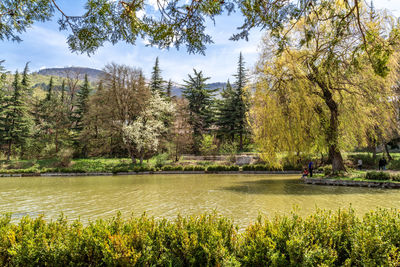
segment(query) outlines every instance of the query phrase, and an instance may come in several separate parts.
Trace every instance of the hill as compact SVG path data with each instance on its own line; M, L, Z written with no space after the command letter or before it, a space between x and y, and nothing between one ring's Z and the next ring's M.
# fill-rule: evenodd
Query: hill
M40 75L49 76L54 76L66 78L71 75L74 76L78 75L81 80L86 75L84 74L88 75L88 79L93 82L98 81L100 78L104 73L103 71L97 69L81 67L65 67L63 68L48 68L42 69L37 72L36 73Z

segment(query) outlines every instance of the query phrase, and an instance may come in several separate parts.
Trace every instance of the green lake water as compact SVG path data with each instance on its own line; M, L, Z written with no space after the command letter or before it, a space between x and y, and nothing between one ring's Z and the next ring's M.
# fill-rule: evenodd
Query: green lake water
M260 213L272 217L275 213L288 214L296 206L302 215L306 215L318 208L330 209L347 208L351 205L359 215L378 207L385 208L400 208L400 191L391 189L376 189L370 188L305 185L298 179L300 175L224 175L202 174L200 175L143 175L121 176L77 177L32 177L0 178L0 213L12 212L15 221L25 215L36 216L43 213L46 219L57 219L62 212L69 220L80 219L85 222L99 218L106 218L116 215L119 210L125 218L130 215L139 216L144 212L157 218L164 217L170 219L175 218L177 214L188 215L216 211L220 214L232 218L234 222L242 227L255 220Z

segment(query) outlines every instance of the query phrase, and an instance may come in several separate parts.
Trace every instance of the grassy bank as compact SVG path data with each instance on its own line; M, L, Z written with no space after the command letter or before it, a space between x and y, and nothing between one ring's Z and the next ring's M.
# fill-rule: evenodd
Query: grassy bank
M157 265L164 266L318 266L396 266L400 264L400 213L395 210L378 210L367 214L361 219L356 216L352 210L335 212L319 211L305 218L296 215L276 217L271 220L260 218L242 232L238 232L237 227L228 219L213 214L182 218L178 216L175 221L157 220L145 216L124 220L118 216L110 220L98 220L85 226L80 222L68 223L64 218L48 223L41 218L24 218L17 224L12 224L10 216L3 216L0 220L0 265L5 266L130 266L134 265L147 266Z
M357 181L374 182L383 182L400 183L400 172L396 171L366 171L352 170L346 173L331 174L333 173L326 174L328 173L319 173L315 174L312 178L318 178L316 179L322 178L326 179L345 180Z

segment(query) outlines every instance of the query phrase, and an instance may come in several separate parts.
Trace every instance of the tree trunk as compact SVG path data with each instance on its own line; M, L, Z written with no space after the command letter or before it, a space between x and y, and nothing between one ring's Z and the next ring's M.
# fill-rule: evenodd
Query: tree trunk
M331 91L327 84L324 81L317 78L319 74L317 67L312 67L313 71L317 74L309 76L310 80L318 84L321 89L323 94L322 96L325 102L329 109L330 113L330 124L328 130L326 134L326 140L329 147L329 159L332 164L332 172L342 171L346 171L341 153L339 149L339 123L338 119L339 117L338 106L334 99Z
M386 154L387 157L389 161L393 159L390 154L388 146L387 142L386 144L385 142L384 146Z
M7 157L7 161L10 161L11 151L12 146L12 142L13 141L9 140L8 145Z
M143 163L143 156L141 156L140 159L140 165L144 164Z
M240 136L239 141L240 139L239 144L239 151L242 151L243 149L243 134L244 133L240 132Z

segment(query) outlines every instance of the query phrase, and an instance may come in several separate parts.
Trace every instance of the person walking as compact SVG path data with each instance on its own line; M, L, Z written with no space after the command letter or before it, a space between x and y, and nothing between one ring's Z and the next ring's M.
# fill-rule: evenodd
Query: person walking
M308 169L310 177L314 176L313 175L313 166L314 168L313 163L314 162L310 161L308 167Z

